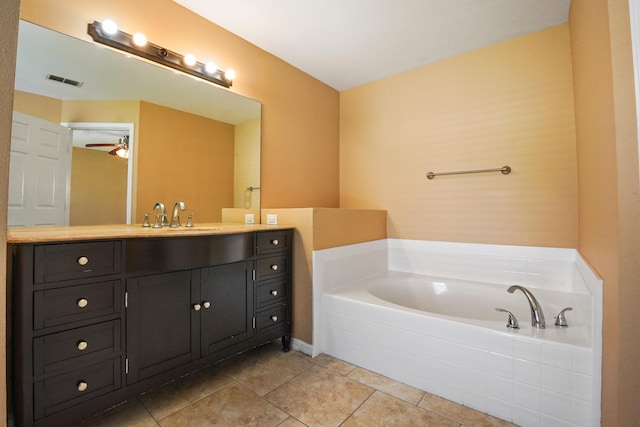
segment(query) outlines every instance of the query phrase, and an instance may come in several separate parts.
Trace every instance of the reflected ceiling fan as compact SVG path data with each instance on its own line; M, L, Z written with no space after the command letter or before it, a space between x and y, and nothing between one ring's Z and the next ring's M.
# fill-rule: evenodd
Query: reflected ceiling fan
M118 143L93 143L85 144L85 147L89 148L94 147L113 147L115 148L107 153L112 155L116 155L123 158L128 158L129 154L129 135L125 135L120 139Z

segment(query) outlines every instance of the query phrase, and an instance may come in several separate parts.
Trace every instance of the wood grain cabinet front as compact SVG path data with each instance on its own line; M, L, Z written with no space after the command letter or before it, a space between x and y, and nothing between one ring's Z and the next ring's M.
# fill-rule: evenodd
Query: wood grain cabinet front
M121 387L120 365L120 358L115 358L71 371L52 376L36 381L34 385L34 416L36 420L59 412L117 389ZM75 425L70 419L68 425Z
M76 322L119 313L121 306L121 280L66 286L51 289L35 291L33 295L34 303L34 330Z
M120 320L109 321L34 338L34 375L38 376L58 371L70 370L97 360L115 357L120 351Z
M34 283L46 283L72 279L101 276L120 273L121 267L121 241L103 241L99 242L85 242L44 245L35 246L35 256Z
M197 237L170 237L14 244L10 246L12 350L12 402L16 427L41 427L77 425L96 414L148 390L204 367L279 338L288 351L292 327L291 318L292 229L271 229Z

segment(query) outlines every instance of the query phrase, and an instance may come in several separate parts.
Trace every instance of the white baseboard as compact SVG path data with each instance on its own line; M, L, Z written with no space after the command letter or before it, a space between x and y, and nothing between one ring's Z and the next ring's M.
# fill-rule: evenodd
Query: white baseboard
M293 349L297 351L299 351L310 356L312 356L313 352L313 347L312 345L300 340L296 338L292 338L291 347Z

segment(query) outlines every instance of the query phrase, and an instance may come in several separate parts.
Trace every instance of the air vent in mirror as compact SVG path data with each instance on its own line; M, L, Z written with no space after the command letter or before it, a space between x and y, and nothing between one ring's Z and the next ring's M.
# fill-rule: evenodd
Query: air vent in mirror
M78 81L66 78L51 74L46 74L46 79L55 81L78 87L81 87L83 84L83 82Z

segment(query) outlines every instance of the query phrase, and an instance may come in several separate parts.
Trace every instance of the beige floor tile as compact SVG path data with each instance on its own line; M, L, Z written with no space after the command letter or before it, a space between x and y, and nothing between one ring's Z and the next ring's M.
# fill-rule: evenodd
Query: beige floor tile
M232 383L233 379L223 373L223 371L215 367L211 367L193 373L185 377L155 389L139 398L142 403L157 421L215 392Z
M241 385L234 383L175 413L159 421L161 427L196 427L219 426L242 426L273 427L277 426L286 419L288 415L255 394Z
M312 359L313 363L324 367L328 369L338 373L344 376L348 375L355 367L354 365L348 363L325 354L321 354Z
M306 427L306 425L292 417L289 417L284 421L280 424L279 423L278 427Z
M397 398L404 400L415 405L417 405L423 397L425 393L422 391L410 386L372 372L361 368L356 368L349 373L348 377L369 386L377 389Z
M313 366L309 357L294 351L282 352L279 346L267 345L240 357L230 363L223 366L224 372L256 393L262 396L275 389L309 368Z
M424 426L435 427L459 427L459 423L420 408L407 402L381 392L377 391L340 426L342 427L362 427L383 426L406 427Z
M134 399L100 415L95 419L90 420L82 427L120 427L124 426L131 427L158 427L157 423L151 415L137 399Z
M374 389L342 376L336 374L325 368L314 366L301 374L294 379L266 395L265 398L300 421L309 426L338 426L373 393Z
M508 422L464 406L432 394L427 393L421 401L418 406L442 415L462 424L467 427L505 427L514 425Z

